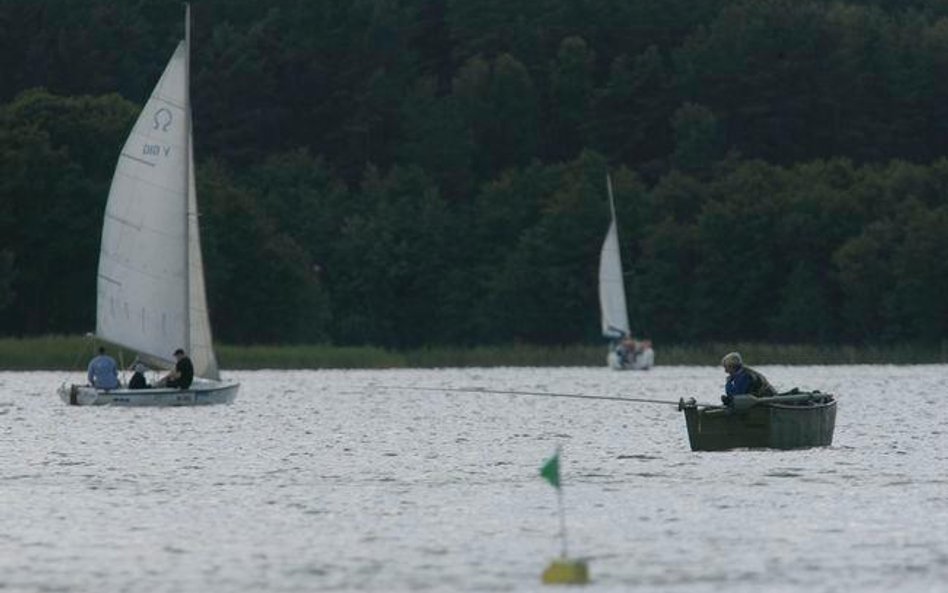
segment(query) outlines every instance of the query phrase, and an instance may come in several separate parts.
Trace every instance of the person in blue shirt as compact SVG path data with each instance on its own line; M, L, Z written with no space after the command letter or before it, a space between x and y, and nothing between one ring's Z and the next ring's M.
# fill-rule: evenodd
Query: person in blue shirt
M744 365L740 352L731 352L723 357L721 363L728 376L726 380L724 402L728 403L729 397L741 394L748 394L758 397L770 397L778 395L776 391L761 373Z
M110 356L106 354L104 347L99 347L98 351L98 355L91 360L88 366L87 373L88 380L91 385L98 389L111 390L119 387L118 372L116 361Z

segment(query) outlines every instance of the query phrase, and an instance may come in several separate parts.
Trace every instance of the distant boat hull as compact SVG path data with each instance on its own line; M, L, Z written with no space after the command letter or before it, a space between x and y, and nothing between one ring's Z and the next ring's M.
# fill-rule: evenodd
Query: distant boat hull
M224 383L212 381L196 380L189 389L161 388L100 390L86 385L64 384L58 391L63 402L72 405L150 406L155 407L212 405L217 404L228 404L235 401L239 387L238 383Z
M692 402L682 404L681 409L684 413L692 451L716 451L740 448L761 448L788 449L830 446L833 440L836 412L836 399L830 394L814 394L814 399L808 402L776 403L761 404L741 412L718 407L701 407Z
M624 359L617 354L614 348L610 348L607 357L607 363L610 368L614 370L650 370L654 365L655 354L653 349L649 348L641 352L631 360Z

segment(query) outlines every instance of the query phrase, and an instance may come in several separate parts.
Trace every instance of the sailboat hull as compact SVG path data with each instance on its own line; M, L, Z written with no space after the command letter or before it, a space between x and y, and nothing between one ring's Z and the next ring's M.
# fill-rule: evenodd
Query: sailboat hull
M239 384L200 380L196 380L189 389L161 388L100 390L87 385L63 384L57 392L64 403L74 405L148 406L153 407L188 406L228 404L236 400Z

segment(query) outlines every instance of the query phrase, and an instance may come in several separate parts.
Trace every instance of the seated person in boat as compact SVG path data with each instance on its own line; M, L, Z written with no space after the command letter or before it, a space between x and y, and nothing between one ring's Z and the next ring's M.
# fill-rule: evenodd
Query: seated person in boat
M176 387L180 389L187 389L191 384L193 380L194 371L192 363L183 350L179 348L174 353L176 361L175 369L169 373L159 381L158 386L169 387Z
M149 388L144 374L146 370L145 365L140 362L136 362L133 366L134 373L129 381L128 386L129 389L142 389Z
M758 397L772 397L777 395L776 391L762 374L755 370L744 365L741 356L738 352L731 352L723 357L721 363L728 375L725 386L725 395L723 399L728 403L728 396L743 394L748 394Z
M616 347L616 352L623 365L635 364L642 355L652 347L650 339L637 339L627 335Z
M104 347L99 347L98 351L98 355L93 358L88 365L87 374L89 383L96 388L106 390L115 389L119 387L118 373L116 361L110 356L106 354Z
M616 351L620 361L624 364L634 361L636 353L636 340L630 336L625 336L618 345Z

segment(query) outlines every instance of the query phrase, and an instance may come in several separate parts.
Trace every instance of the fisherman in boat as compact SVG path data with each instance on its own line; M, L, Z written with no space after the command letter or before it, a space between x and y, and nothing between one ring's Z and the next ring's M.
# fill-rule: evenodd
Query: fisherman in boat
M180 389L187 389L191 384L193 380L194 370L193 365L189 357L187 357L183 349L178 348L174 353L175 358L177 362L174 369L158 382L158 386L169 387L176 387Z
M129 389L144 389L149 388L144 374L146 370L146 368L144 364L140 362L136 362L133 366L134 373L129 381L128 386Z
M98 389L109 390L118 388L119 386L117 363L112 357L106 354L105 348L100 346L98 350L98 355L93 358L88 365L87 374L89 384Z
M756 397L772 397L777 395L776 391L761 373L744 365L740 353L736 352L730 352L723 357L721 363L728 376L725 385L725 395L721 397L725 404L729 404L734 395L750 394Z

